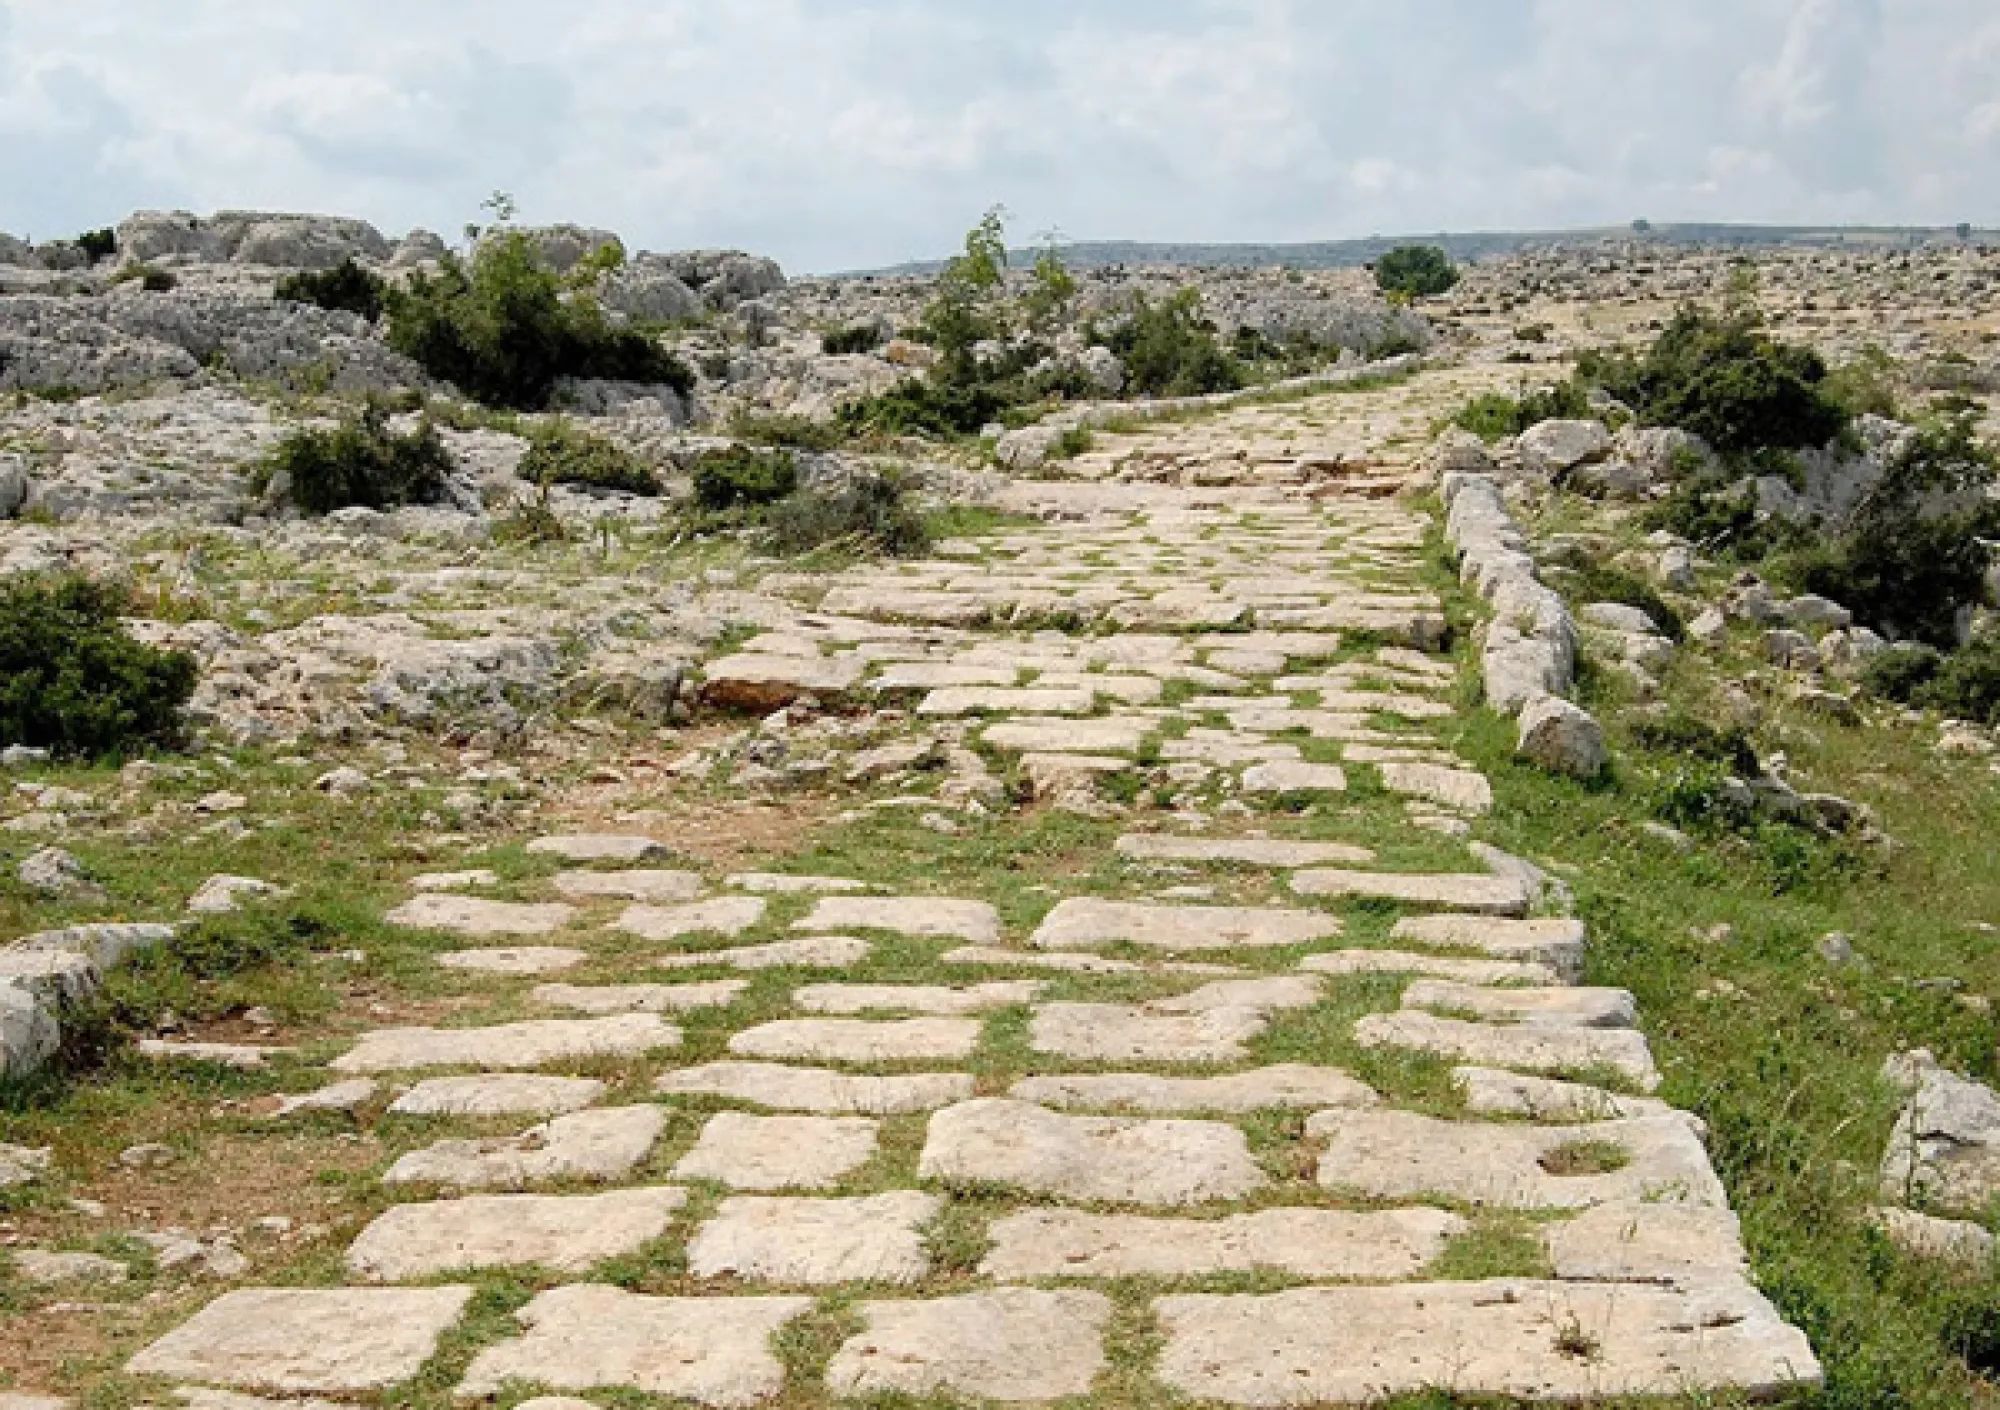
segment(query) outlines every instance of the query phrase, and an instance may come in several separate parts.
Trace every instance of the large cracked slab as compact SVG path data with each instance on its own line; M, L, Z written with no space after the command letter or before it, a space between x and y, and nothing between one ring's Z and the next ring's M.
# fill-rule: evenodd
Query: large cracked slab
M990 904L980 901L918 896L886 897L832 896L822 898L805 918L796 923L794 929L828 932L851 930L881 930L919 937L956 939L971 944L993 944L1000 938L1001 928L998 913Z
M641 1105L588 1110L563 1115L513 1137L449 1139L401 1156L382 1177L385 1184L434 1184L457 1189L519 1189L560 1181L606 1182L625 1178L645 1160L664 1129L665 1113L659 1106Z
M910 1283L922 1280L931 1269L922 1228L939 1214L944 1202L939 1196L905 1190L858 1198L733 1197L722 1201L714 1216L698 1229L687 1245L689 1273L698 1278L732 1278L781 1286L828 1286L851 1282Z
M1352 1034L1360 1046L1396 1048L1426 1053L1465 1063L1514 1069L1537 1074L1560 1075L1606 1068L1648 1092L1658 1087L1660 1078L1645 1037L1635 1030L1537 1028L1469 1022L1412 1011L1368 1015L1357 1021Z
M894 1020L817 1018L778 1020L748 1028L730 1037L727 1050L739 1057L773 1059L804 1059L854 1063L883 1063L936 1060L962 1060L970 1056L979 1041L982 1029L978 1020L959 1018L917 1018Z
M1388 949L1349 949L1309 955L1301 961L1301 969L1331 975L1392 974L1428 976L1473 985L1527 984L1546 985L1557 983L1562 977L1546 966L1498 960L1472 959Z
M1034 981L999 981L965 986L907 984L851 984L831 983L802 986L793 993L794 1006L807 1012L832 1015L880 1013L906 1013L948 1017L980 1014L1033 1001L1046 986Z
M350 1245L345 1260L349 1273L363 1281L396 1282L431 1277L454 1270L538 1265L561 1272L580 1273L605 1260L628 1253L661 1236L686 1200L685 1190L663 1187L576 1196L496 1195L395 1206L374 1219Z
M673 870L644 869L615 871L563 871L552 878L555 889L567 899L574 901L619 900L657 904L694 902L702 893L705 883L697 873Z
M582 1110L597 1101L606 1090L606 1083L596 1079L530 1074L501 1073L434 1078L418 1082L394 1101L388 1109L391 1114L426 1117L489 1117L511 1115L554 1116Z
M628 907L617 920L618 928L646 940L663 943L705 933L734 938L756 926L763 918L767 905L763 898L755 896L726 896L686 904L665 906L635 905Z
M1677 1283L1696 1278L1723 1276L1749 1277L1749 1264L1736 1216L1726 1208L1660 1203L1631 1205L1607 1204L1583 1211L1569 1219L1540 1226L1553 1276L1569 1281Z
M693 969L713 966L747 972L788 968L823 970L845 969L865 962L872 950L867 941L852 937L816 936L764 944L654 957L648 962L656 969Z
M1300 1289L1268 1295L1167 1296L1153 1303L1165 1337L1157 1374L1171 1390L1195 1400L1247 1407L1372 1404L1399 1395L1438 1390L1455 1395L1594 1404L1626 1395L1680 1399L1703 1392L1739 1392L1757 1400L1819 1383L1820 1369L1803 1334L1787 1326L1767 1301L1741 1280L1711 1280L1682 1289L1500 1280L1373 1287Z
M1675 1109L1657 1098L1633 1096L1582 1083L1471 1066L1453 1068L1453 1081L1465 1098L1467 1110L1478 1115L1514 1116L1542 1122L1575 1123L1674 1113ZM1677 1113L1700 1130L1700 1122L1689 1113Z
M1035 1008L1030 1021L1029 1042L1034 1051L1081 1062L1230 1063L1247 1058L1247 1043L1264 1032L1269 1022L1261 1011L1242 1007L1213 1009L1194 1013L1168 1013L1139 1005L1100 1003L1058 1002Z
M970 1098L975 1086L971 1076L958 1073L864 1075L762 1062L722 1061L669 1072L657 1079L656 1090L667 1095L724 1097L775 1110L820 1114L895 1115L932 1110Z
M1562 917L1518 919L1443 913L1400 918L1391 933L1393 939L1438 948L1476 951L1494 959L1546 965L1560 973L1566 981L1574 982L1581 976L1587 931L1581 921Z
M681 1014L731 1005L750 987L747 980L717 980L682 984L638 984L595 986L545 984L535 987L531 996L536 1002L597 1016L633 1013L662 1013Z
M841 1346L828 1368L827 1384L837 1395L952 1395L1005 1403L1030 1403L1086 1395L1106 1363L1102 1340L1113 1310L1109 1298L1094 1292L1004 1288L930 1300L864 1302L857 1309L865 1328Z
M1637 1007L1634 995L1623 989L1564 986L1529 987L1500 989L1434 979L1415 981L1405 991L1402 1004L1408 1009L1465 1015L1485 1021L1541 1028L1579 1028L1628 1029L1637 1025Z
M651 1014L631 1014L605 1018L533 1020L465 1029L413 1028L382 1030L364 1034L353 1049L329 1065L339 1072L370 1074L434 1067L473 1067L500 1070L533 1069L553 1063L598 1057L630 1057L680 1045L682 1031Z
M566 927L575 916L574 907L563 903L526 904L453 894L431 892L418 895L386 913L387 922L403 928L446 931L476 937L545 935Z
M1480 1205L1519 1209L1572 1209L1607 1203L1679 1203L1725 1207L1726 1195L1691 1124L1677 1116L1635 1118L1574 1126L1536 1126L1442 1120L1403 1110L1323 1111L1308 1121L1308 1135L1324 1142L1317 1173L1320 1185L1386 1199L1450 1198Z
M1314 869L1295 872L1290 883L1293 890L1302 896L1390 900L1411 905L1442 908L1500 916L1524 916L1532 899L1521 879L1487 873L1451 874L1400 873L1341 869Z
M1067 1116L1014 1100L987 1097L939 1111L931 1119L919 1166L920 1177L953 1186L995 1186L1060 1198L1155 1206L1178 1206L1238 1198L1265 1184L1241 1130L1220 1122Z
M878 1123L862 1117L766 1116L727 1112L709 1118L696 1143L673 1168L676 1178L713 1180L736 1190L762 1191L823 1188L834 1184L867 1163L876 1153Z
M1314 1209L1274 1209L1209 1221L1032 1208L1003 1216L990 1227L991 1248L979 1270L995 1280L1142 1277L1172 1279L1272 1270L1303 1279L1369 1281L1413 1278L1442 1253L1448 1241L1470 1227L1462 1217L1439 1210L1411 1209L1362 1213Z
M1154 834L1132 834L1120 837L1114 845L1117 854L1130 860L1184 864L1224 864L1285 869L1342 864L1365 865L1376 858L1371 849L1349 844L1257 838L1219 838L1183 837Z
M276 1394L346 1394L382 1391L412 1379L436 1351L441 1338L458 1320L473 1295L472 1287L443 1286L418 1289L244 1289L227 1293L134 1357L127 1367L132 1373Z
M812 1309L812 1299L800 1296L679 1298L643 1296L605 1285L577 1284L541 1293L515 1314L526 1334L486 1348L476 1357L456 1391L460 1398L475 1399L496 1395L512 1380L577 1392L624 1389L722 1408L753 1406L778 1395L784 1387L784 1368L771 1343L780 1328Z
M1484 776L1474 771L1424 763L1387 762L1377 765L1384 785L1391 792L1429 802L1464 813L1482 815L1491 811L1493 804L1491 786Z
M1173 1077L1133 1073L1070 1074L1028 1077L1014 1083L1008 1094L1016 1099L1065 1110L1159 1114L1212 1112L1236 1114L1265 1109L1319 1109L1371 1106L1379 1100L1374 1090L1342 1070L1297 1064L1284 1064L1213 1077Z
M1276 947L1309 943L1339 934L1343 926L1337 917L1297 909L1217 906L1171 906L1083 897L1062 901L1047 916L1029 941L1036 949L1066 951L1123 943L1144 947L1183 952Z

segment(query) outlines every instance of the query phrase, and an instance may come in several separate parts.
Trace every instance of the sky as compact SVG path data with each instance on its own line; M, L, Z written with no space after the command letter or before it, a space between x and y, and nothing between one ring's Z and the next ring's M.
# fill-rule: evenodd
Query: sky
M1654 220L2000 225L2000 4L1993 0L123 0L0 0L0 230L43 239L115 222L133 209L283 209L361 215L394 236L418 226L455 237L495 189L514 196L523 223L570 221L617 230L633 250L729 246L771 255L799 274L869 267L946 253L987 206L1004 204L1019 242L1051 230L1073 239L1278 242L1453 230L1548 229Z

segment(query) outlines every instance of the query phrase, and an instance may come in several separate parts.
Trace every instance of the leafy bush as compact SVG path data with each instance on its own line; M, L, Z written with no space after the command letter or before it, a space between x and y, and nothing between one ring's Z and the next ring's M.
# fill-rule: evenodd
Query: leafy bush
M825 353L831 355L847 355L869 353L882 344L883 339L880 327L872 323L864 323L829 332L822 336L822 348Z
M1963 719L2000 727L2000 629L1990 626L1960 650L1945 660L1935 679L1925 686L1918 697L1919 703Z
M800 554L822 549L843 547L893 556L915 556L929 549L932 539L926 522L910 503L906 482L892 475L865 473L856 475L846 487L833 491L800 491L771 506L766 519L772 544L781 553Z
M695 502L703 510L718 511L769 505L793 493L797 486L797 467L791 454L783 451L757 450L739 446L705 453L696 461L692 474Z
M1752 315L1741 312L1719 315L1690 307L1681 310L1644 356L1592 353L1579 360L1579 372L1632 408L1644 424L1676 426L1700 436L1725 457L1773 448L1794 449L1824 445L1847 428L1850 413L1827 391L1827 368L1816 351L1776 341L1758 327Z
M620 445L560 418L530 432L530 446L519 467L520 477L538 485L564 484L619 491L637 495L657 495L662 488L655 470Z
M839 426L850 435L924 435L942 437L974 435L999 417L1010 403L1008 398L985 381L935 378L909 380L881 393L842 405L837 418Z
M193 656L154 648L135 639L119 621L127 602L121 589L78 575L30 576L0 583L0 744L46 748L65 756L94 757L151 745L171 745L179 736L182 710L195 686L197 671Z
M1904 704L1914 703L1921 692L1937 678L1944 664L1944 654L1934 647L1915 642L1893 644L1867 661L1861 673L1861 683L1867 692L1880 698Z
M137 282L145 292L168 292L177 288L178 280L172 272L148 264L134 263L124 267L113 275L111 281L113 285Z
M93 264L103 261L115 254L117 246L114 229L107 227L80 233L73 242Z
M1718 766L1738 776L1751 777L1759 772L1759 763L1754 748L1745 732L1739 728L1720 729L1692 715L1678 711L1658 720L1641 720L1632 727L1632 743L1643 749Z
M352 506L382 509L443 500L453 462L437 429L427 416L409 433L398 433L389 427L387 407L371 402L360 414L331 429L307 428L294 433L281 442L258 472L257 490L273 490L307 513L317 515Z
M1030 326L1038 330L1047 330L1059 322L1078 292L1078 284L1062 259L1055 242L1055 237L1051 235L1038 254L1031 271L1031 286L1024 303Z
M1242 369L1217 340L1214 325L1203 317L1199 292L1189 286L1157 304L1141 295L1128 320L1104 334L1093 335L1124 360L1129 390L1153 396L1183 396L1233 390L1243 385Z
M1409 299L1436 296L1447 292L1459 282L1460 275L1443 250L1435 246L1408 245L1393 249L1378 259L1373 266L1377 286L1385 293Z
M1580 419L1592 414L1584 387L1572 380L1550 387L1524 392L1518 399L1501 393L1487 393L1470 400L1453 418L1453 424L1490 442L1510 436L1517 436L1540 422L1553 419Z
M765 445L826 452L840 445L845 438L838 425L788 413L741 413L731 420L729 432L736 439Z
M322 271L299 271L281 279L275 289L275 297L281 300L312 304L329 310L353 313L371 322L379 318L387 302L387 286L385 281L349 257L336 266Z
M684 394L695 385L691 369L639 329L612 327L595 298L545 267L525 235L504 231L483 243L468 262L447 255L436 275L414 275L406 289L391 294L389 343L431 372L488 405L534 410L547 406L558 380L571 377L666 385Z
M993 207L967 232L962 253L950 260L939 278L937 294L920 319L923 338L943 354L939 375L947 381L967 380L972 374L973 349L979 342L1003 336L1007 330L1003 311L995 306L995 296L1003 288L1007 262L1003 208Z

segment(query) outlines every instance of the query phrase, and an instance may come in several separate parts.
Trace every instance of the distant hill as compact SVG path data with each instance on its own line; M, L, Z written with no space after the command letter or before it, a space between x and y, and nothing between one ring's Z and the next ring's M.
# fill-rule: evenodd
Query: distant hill
M1943 227L1851 227L1660 223L1640 233L1630 226L1544 231L1415 234L1301 243L1238 243L1216 244L1130 241L1082 241L1059 246L1063 259L1073 267L1176 265L1217 268L1256 268L1337 269L1364 266L1398 245L1417 243L1440 245L1456 261L1470 261L1532 248L1642 239L1664 245L1766 247L1775 246L1896 248L1959 239L1954 229ZM928 274L942 268L943 259L915 262L843 276ZM1010 261L1019 267L1032 263L1036 250L1010 251Z

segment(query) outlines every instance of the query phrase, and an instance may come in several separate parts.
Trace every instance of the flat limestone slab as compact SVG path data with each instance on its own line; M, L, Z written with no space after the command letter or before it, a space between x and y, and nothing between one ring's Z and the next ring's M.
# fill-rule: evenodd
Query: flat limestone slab
M1152 1114L1214 1112L1235 1114L1272 1108L1318 1110L1327 1108L1373 1106L1379 1099L1373 1089L1339 1069L1287 1064L1213 1077L1174 1077L1127 1073L1055 1075L1024 1078L1010 1087L1010 1097L1055 1109Z
M1262 1012L1246 1008L1225 1008L1185 1014L1156 1012L1139 1005L1063 1002L1041 1006L1033 1011L1029 1027L1030 1045L1035 1051L1082 1062L1117 1062L1229 1063L1246 1059L1247 1043L1265 1030L1269 1022Z
M596 1102L606 1091L606 1083L596 1079L530 1074L487 1074L470 1076L430 1078L418 1083L396 1099L388 1109L392 1114L429 1117L486 1117L510 1115L554 1116L582 1110Z
M817 1018L772 1021L742 1031L729 1038L728 1051L740 1057L776 1059L800 1058L856 1063L874 1063L927 1060L961 1060L970 1056L979 1041L982 1029L978 1020L957 1018L918 1018L895 1020Z
M1574 1123L1675 1113L1675 1109L1657 1098L1629 1096L1586 1084L1463 1065L1452 1070L1454 1083L1464 1095L1467 1110L1478 1115L1517 1116L1537 1121ZM1689 1113L1678 1113L1693 1124L1699 1121Z
M1411 1011L1368 1015L1357 1021L1352 1034L1360 1046L1410 1049L1473 1064L1515 1069L1548 1076L1601 1068L1613 1070L1645 1091L1655 1090L1661 1081L1646 1039L1635 1030L1566 1029L1531 1028L1470 1022Z
M1041 1402L1087 1394L1106 1363L1102 1339L1113 1309L1109 1298L1094 1292L1005 1288L931 1300L864 1302L857 1309L865 1328L838 1349L828 1369L827 1384L837 1395L952 1395L1005 1403Z
M671 850L651 837L610 834L567 834L540 837L529 842L525 849L530 855L547 856L574 863L609 863L629 865L665 857Z
M781 1393L785 1369L770 1345L780 1327L811 1310L812 1300L803 1296L678 1298L641 1296L608 1285L576 1284L541 1293L514 1315L526 1329L526 1335L488 1347L476 1357L455 1394L473 1400L494 1395L513 1379L565 1391L627 1389L717 1407L750 1407Z
M1304 1279L1395 1280L1413 1278L1442 1253L1448 1240L1470 1227L1462 1217L1432 1208L1363 1213L1312 1209L1276 1209L1212 1220L1191 1220L1033 1208L1006 1215L990 1226L991 1249L979 1269L984 1276L1002 1281L1071 1278L1188 1278L1220 1273L1276 1270Z
M957 939L970 944L993 944L1001 937L999 914L988 902L935 897L886 897L828 896L818 901L809 915L795 924L794 929L828 932L851 930L880 930L915 936Z
M773 1063L722 1061L666 1073L656 1081L656 1091L670 1095L722 1096L775 1110L825 1114L894 1115L933 1110L971 1097L975 1080L967 1074L949 1073L886 1075L856 1075L828 1069L796 1067Z
M729 1277L784 1286L821 1286L852 1282L911 1283L925 1278L931 1269L922 1230L944 1207L941 1197L914 1191L896 1191L868 1197L845 1199L734 1197L722 1201L715 1216L698 1229L688 1244L689 1273L698 1278Z
M1756 1400L1819 1383L1820 1369L1804 1336L1786 1325L1764 1297L1738 1279L1674 1289L1498 1280L1478 1282L1300 1289L1275 1294L1165 1297L1153 1303L1165 1337L1157 1374L1168 1387L1193 1400L1249 1407L1373 1404L1388 1397L1438 1388L1460 1395L1587 1403L1625 1396L1685 1397L1701 1391L1736 1391ZM1578 1332L1596 1344L1594 1357L1565 1350Z
M576 901L615 900L661 904L693 902L701 895L705 884L699 875L687 871L645 869L601 872L597 871L564 871L553 877L553 885L565 898Z
M1487 873L1453 874L1398 873L1334 869L1314 869L1295 872L1290 881L1293 890L1303 896L1387 899L1407 904L1505 916L1525 915L1532 901L1521 880Z
M1726 1196L1691 1125L1676 1116L1650 1117L1565 1127L1445 1121L1405 1111L1323 1111L1308 1121L1308 1135L1325 1141L1317 1176L1322 1187L1358 1191L1380 1198L1450 1197L1481 1205L1520 1209L1572 1209L1607 1203L1662 1202L1726 1207ZM1625 1163L1571 1158L1586 1151L1614 1153Z
M697 1143L673 1168L676 1178L713 1180L735 1189L762 1191L821 1188L835 1183L867 1162L877 1151L877 1122L865 1117L773 1116L721 1113L708 1120Z
M1196 951L1286 946L1313 942L1339 934L1343 926L1337 917L1294 909L1209 906L1168 906L1084 897L1064 900L1051 911L1029 941L1035 949L1065 951L1121 943L1174 951Z
M459 1066L506 1070L528 1069L586 1057L633 1056L680 1045L681 1030L649 1013L604 1018L535 1020L465 1029L414 1028L382 1030L364 1034L353 1049L329 1065L337 1071L370 1074L430 1067Z
M1323 998L1322 984L1315 978L1302 975L1280 975L1267 977L1219 980L1184 994L1152 1000L1146 1006L1150 1011L1162 1013L1199 1013L1239 1009L1265 1013L1311 1007Z
M448 931L470 936L523 935L544 935L566 927L575 915L574 907L561 903L523 904L462 895L432 892L421 894L388 912L385 918L390 924L405 928Z
M1063 1115L1020 1101L988 1097L945 1109L932 1116L919 1167L920 1176L950 1185L994 1185L1060 1198L1171 1207L1238 1198L1264 1185L1264 1176L1251 1157L1244 1134L1232 1125L1206 1121L1155 1121Z
M611 1015L623 1013L684 1013L730 1005L750 987L746 980L718 980L683 984L640 984L601 986L582 986L563 984L543 984L531 991L536 1002L593 1015Z
M981 736L988 745L999 750L1022 753L1061 753L1103 755L1132 755L1138 752L1152 728L1150 720L1114 717L1065 719L1054 718L1016 719L988 726Z
M435 1184L457 1189L514 1190L562 1180L605 1182L624 1178L647 1158L665 1126L665 1111L657 1106L639 1105L580 1111L560 1116L513 1137L450 1139L401 1156L382 1177L385 1184Z
M1488 985L1520 983L1542 985L1558 983L1561 976L1544 965L1495 960L1469 959L1396 950L1350 949L1310 955L1301 960L1301 969L1332 975L1385 974L1423 975L1474 985Z
M686 1200L685 1190L665 1187L576 1196L496 1195L396 1206L374 1219L349 1246L345 1261L350 1274L363 1281L396 1282L435 1276L456 1269L481 1269L531 1264L578 1274L605 1260L628 1253L661 1236Z
M1726 1208L1668 1204L1604 1205L1586 1210L1565 1221L1540 1226L1554 1276L1568 1281L1677 1283L1703 1277L1749 1277L1749 1265L1736 1216Z
M1424 763L1389 762L1378 765L1384 786L1394 793L1417 798L1460 812L1481 815L1492 811L1493 799L1490 784L1484 776L1474 771Z
M872 889L868 883L848 878L774 873L736 873L725 877L725 884L732 889L759 894L837 894L866 893Z
M127 1367L133 1374L194 1381L248 1391L278 1393L357 1393L384 1390L413 1378L436 1351L441 1337L457 1322L474 1292L469 1286L442 1286L422 1289L245 1289L227 1293L134 1357Z
M839 1015L885 1012L900 1012L942 1016L965 1016L1032 1002L1046 986L1036 981L997 981L967 986L871 984L818 984L801 987L793 993L794 1006L811 1013Z
M1092 691L1078 688L953 686L932 690L917 707L916 714L928 718L956 718L976 714L1001 714L1075 717L1089 715L1095 707L1096 697Z
M650 964L657 969L691 969L712 966L751 972L779 968L824 969L843 969L862 963L868 958L871 946L866 941L853 937L817 936L779 942L651 958Z
M1336 765L1284 760L1272 760L1254 764L1243 772L1241 783L1243 792L1254 795L1267 795L1291 793L1344 793L1348 785L1345 771Z
M762 898L754 896L727 896L680 905L664 906L634 905L626 909L616 923L619 929L651 941L669 941L696 934L713 934L732 938L756 926L763 918L768 903Z
M1255 838L1215 838L1183 837L1152 834L1133 834L1120 837L1114 845L1118 855L1132 860L1187 864L1226 864L1284 869L1343 864L1364 865L1374 860L1376 854L1368 848L1346 844Z
M569 947L530 946L474 949L439 954L437 962L441 967L464 972L481 973L513 977L556 973L577 967L589 959L589 952Z
M725 708L761 712L773 711L810 695L823 699L839 698L856 687L868 666L858 659L767 655L743 653L707 663L700 696L707 703Z
M1483 1020L1541 1028L1577 1028L1628 1029L1637 1025L1637 1005L1633 994L1621 989L1559 986L1497 989L1428 978L1411 984L1404 992L1403 1005L1408 1009L1468 1014Z
M1392 938L1422 946L1477 951L1495 959L1548 965L1572 982L1581 977L1586 936L1583 922L1568 918L1519 919L1487 918L1447 913L1401 918L1391 932Z

